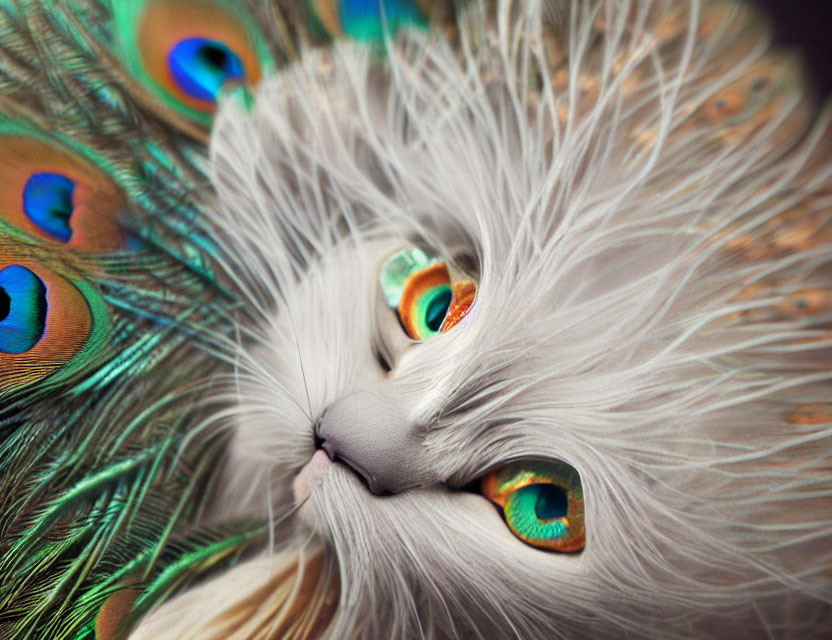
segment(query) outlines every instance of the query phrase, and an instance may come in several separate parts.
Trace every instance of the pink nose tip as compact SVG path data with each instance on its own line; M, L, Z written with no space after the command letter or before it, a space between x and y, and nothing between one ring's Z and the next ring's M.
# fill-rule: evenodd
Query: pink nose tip
M295 505L297 506L304 502L312 492L320 477L324 472L332 463L328 454L323 449L318 449L300 471L295 478L293 482L293 492Z

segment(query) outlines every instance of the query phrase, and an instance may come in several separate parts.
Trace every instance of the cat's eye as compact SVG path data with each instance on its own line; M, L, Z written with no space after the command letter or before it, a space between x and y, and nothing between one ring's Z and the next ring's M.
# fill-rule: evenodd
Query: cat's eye
M585 546L584 507L582 486L578 472L568 464L557 461L524 460L507 464L482 477L481 488L483 495L502 508L506 523L517 537L535 547L562 552L580 552Z
M388 306L395 310L406 333L412 340L425 340L439 333L448 331L462 319L470 309L476 295L476 285L470 280L465 279L453 280L445 263L429 256L420 247L398 251L384 263L380 275L380 285Z

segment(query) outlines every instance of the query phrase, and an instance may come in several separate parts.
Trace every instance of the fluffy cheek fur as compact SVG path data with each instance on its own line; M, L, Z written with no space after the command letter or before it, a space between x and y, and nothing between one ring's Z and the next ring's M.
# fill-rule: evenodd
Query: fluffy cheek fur
M546 555L523 545L511 535L495 509L480 496L438 488L418 490L386 498L372 497L350 472L337 465L331 468L305 508L305 517L337 554L343 586L341 610L333 637L343 637L352 629L362 629L366 637L462 637L490 635L494 637L556 637L567 633L567 619L585 616L586 599L594 592L585 570L586 558Z
M346 244L333 249L328 259L310 269L305 278L283 291L284 311L278 314L268 313L268 321L257 328L256 337L240 354L233 436L230 445L222 493L216 501L218 518L251 513L261 517L266 512L277 518L292 508L292 479L314 453L314 422L331 402L361 386L362 381L379 381L384 375L374 349L374 306L379 265L403 241L389 240L360 243L360 248Z

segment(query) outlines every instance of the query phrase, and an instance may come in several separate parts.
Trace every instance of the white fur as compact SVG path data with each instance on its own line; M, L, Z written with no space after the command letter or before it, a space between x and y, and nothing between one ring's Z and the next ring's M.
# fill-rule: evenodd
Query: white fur
M822 336L830 316L784 317L771 310L795 290L830 286L828 245L745 259L728 249L741 236L762 237L766 223L829 180L829 163L815 159L825 120L800 139L810 114L802 86L792 78L772 115L759 129L695 120L702 102L766 58L767 35L732 4L709 38L699 38L696 25L711 5L628 3L572 3L568 12L531 0L499 3L491 21L474 2L462 22L460 55L439 32L406 34L383 58L347 41L304 53L301 61L261 83L252 112L233 102L224 105L212 136L212 174L224 208L217 219L233 248L228 271L250 301L234 354L237 365L228 414L235 433L213 519L253 513L277 521L291 510L291 480L313 452L312 422L332 401L370 385L384 385L408 407L409 418L421 428L421 452L439 482L393 496L375 497L344 467L333 465L302 509L275 526L273 545L279 551L313 535L321 537L341 579L341 603L328 637L405 638L805 637L828 630L832 592L832 424L792 425L783 417L804 403L829 401L830 359L818 346L793 340ZM461 251L473 254L479 270L477 305L464 323L431 341L401 349L389 378L375 359L378 267L386 255L417 237L451 260ZM540 456L567 461L580 472L586 498L587 545L580 555L561 555L531 548L512 536L495 509L481 496L455 490L507 459ZM215 599L167 605L181 623L166 638L197 638L217 606ZM557 89L543 58L545 32L569 42L569 84ZM682 32L672 49L652 48L657 13L682 19ZM231 573L211 587L233 599L246 584ZM599 11L608 24L600 42L590 37ZM597 79L596 94L587 102L579 77ZM739 294L762 283L762 298Z

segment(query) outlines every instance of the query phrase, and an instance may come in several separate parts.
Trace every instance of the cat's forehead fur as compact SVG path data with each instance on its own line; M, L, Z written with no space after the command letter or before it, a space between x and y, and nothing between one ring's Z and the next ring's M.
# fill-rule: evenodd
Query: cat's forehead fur
M732 243L799 201L822 176L812 156L820 136L811 132L787 154L781 141L806 125L807 108L800 86L782 86L792 66L751 46L730 49L736 30L698 41L714 6L640 5L606 13L609 3L566 17L531 3L503 3L492 14L472 7L453 47L442 34L410 34L383 56L348 43L308 53L287 71L262 83L253 106L225 104L213 135L213 171L224 209L222 223L241 253L240 274L260 306L254 347L241 348L243 418L232 446L232 465L253 465L230 475L230 494L264 468L272 475L272 510L286 511L290 478L311 454L313 419L340 396L375 387L403 406L419 435L419 456L437 483L391 497L375 498L348 472L336 465L310 500L308 522L328 541L339 564L343 591L336 631L434 637L490 629L502 637L576 637L576 625L597 637L650 628L671 636L712 632L730 619L741 625L765 625L772 601L827 594L829 552L805 546L802 537L828 539L830 487L816 482L829 468L825 458L810 456L805 445L822 431L801 431L783 420L798 396L807 402L822 396L830 374L795 362L796 374L778 371L765 350L802 326L798 319L751 321L826 263L821 253L736 256ZM381 372L373 351L377 336L378 270L386 256L411 242L420 242L448 261L469 265L479 283L476 305L464 322L447 334L403 350L390 376ZM558 555L531 548L514 538L485 499L442 487L460 487L502 461L541 457L568 461L580 472L586 497L587 547L581 555ZM701 113L708 98L757 69L766 79L772 117L726 138ZM551 72L557 55L569 56L567 78ZM743 294L761 281L771 300ZM732 7L732 18L750 25L748 15ZM677 44L658 53L661 37Z

